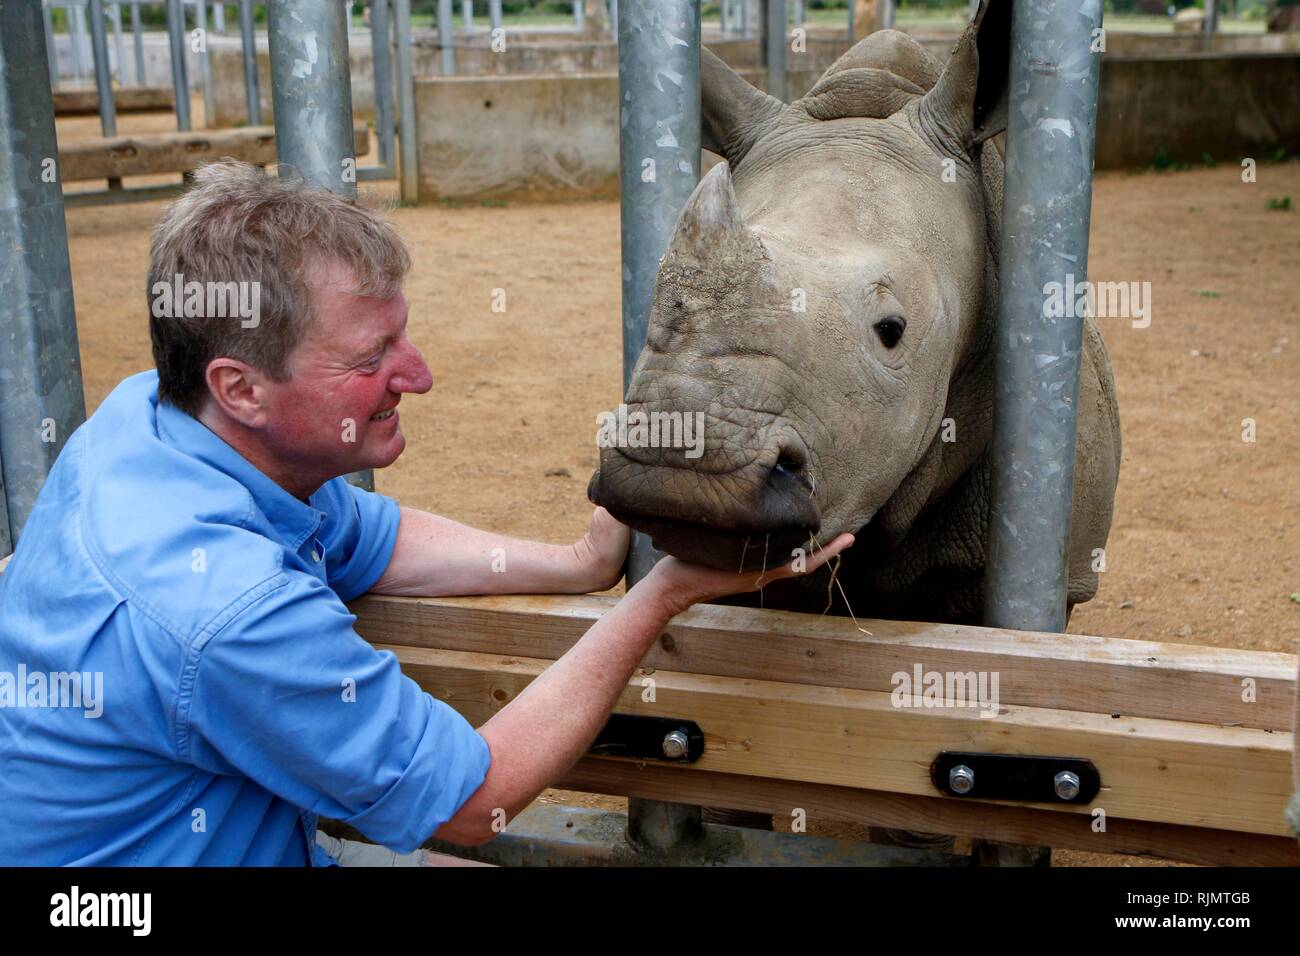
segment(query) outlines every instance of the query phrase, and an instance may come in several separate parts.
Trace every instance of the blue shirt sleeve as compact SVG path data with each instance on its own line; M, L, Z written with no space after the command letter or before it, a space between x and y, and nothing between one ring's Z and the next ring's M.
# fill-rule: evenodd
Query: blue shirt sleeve
M369 838L398 852L412 852L455 814L483 782L491 760L486 741L453 709L429 695L401 672L395 656L369 646L353 629L354 618L334 592L310 575L286 575L270 580L261 594L210 638L195 642L181 683L191 682L191 693L181 695L182 738L188 752L181 757L215 773L238 771L294 805L350 823Z
M311 499L311 504L327 516L319 537L326 550L326 574L328 583L345 603L353 600L370 590L383 574L391 559L400 523L400 508L394 499L355 487L341 478L335 478L321 487Z

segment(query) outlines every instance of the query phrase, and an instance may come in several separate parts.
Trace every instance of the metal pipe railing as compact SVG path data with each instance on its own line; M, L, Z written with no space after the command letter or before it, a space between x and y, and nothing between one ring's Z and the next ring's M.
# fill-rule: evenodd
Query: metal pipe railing
M1102 24L1102 0L1065 5L1049 0L1017 0L1013 9L1001 259L1001 309L996 338L996 383L991 462L992 476L987 555L985 623L991 626L1057 632L1065 630L1067 557L1072 499L1083 317L1047 318L1044 289L1072 273L1076 289L1086 282L1093 159L1100 57L1089 51L1092 32Z

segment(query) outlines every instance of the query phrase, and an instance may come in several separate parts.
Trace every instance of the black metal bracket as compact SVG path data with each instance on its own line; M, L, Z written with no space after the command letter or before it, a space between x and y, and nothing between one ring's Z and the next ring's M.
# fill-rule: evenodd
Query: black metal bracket
M931 778L936 787L947 796L1046 803L1088 804L1097 795L1101 785L1099 772L1089 760L1080 758L1028 755L1015 755L944 751L938 755L931 767Z
M587 752L592 755L628 757L675 763L694 763L704 753L704 736L698 725L692 721L671 718L613 713ZM679 752L681 756L671 756L669 752Z

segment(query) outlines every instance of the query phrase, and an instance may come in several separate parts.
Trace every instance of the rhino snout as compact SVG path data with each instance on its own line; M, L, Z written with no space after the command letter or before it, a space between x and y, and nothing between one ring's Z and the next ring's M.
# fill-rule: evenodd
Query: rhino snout
M756 570L785 562L794 547L808 547L810 539L820 529L821 519L804 453L795 442L775 443L737 467L717 470L716 456L705 455L699 463L666 460L653 449L611 447L602 449L599 467L589 483L588 496L593 503L606 507L620 521L650 537L657 549L684 560L726 570Z

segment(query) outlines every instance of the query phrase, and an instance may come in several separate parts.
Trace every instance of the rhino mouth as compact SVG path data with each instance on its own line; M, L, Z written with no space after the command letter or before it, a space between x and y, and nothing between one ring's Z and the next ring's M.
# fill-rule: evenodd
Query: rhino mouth
M793 550L801 547L806 555L821 525L821 514L812 493L812 484L802 469L781 458L772 466L757 463L732 475L703 476L683 469L639 463L616 453L604 459L588 485L588 497L593 503L606 507L616 519L649 537L656 549L685 561L727 571L761 571L789 562Z

